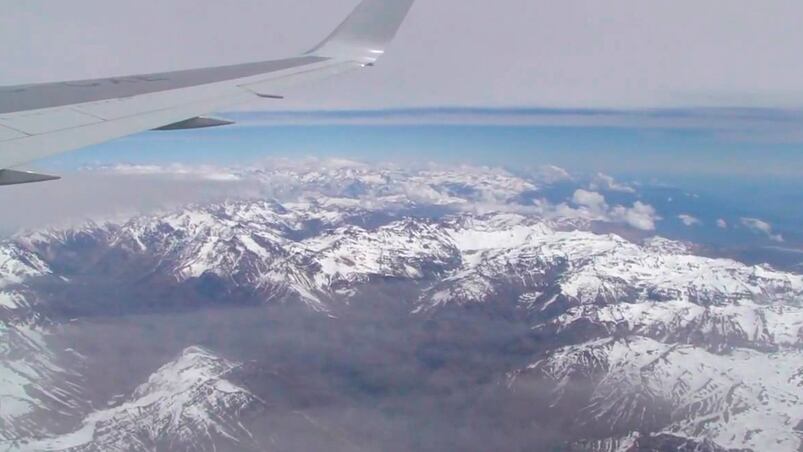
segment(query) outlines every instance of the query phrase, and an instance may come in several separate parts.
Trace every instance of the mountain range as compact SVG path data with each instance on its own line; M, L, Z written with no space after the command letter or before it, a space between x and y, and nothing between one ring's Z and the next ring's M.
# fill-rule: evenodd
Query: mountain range
M533 196L545 180L565 177L553 167L528 180L499 170L472 169L404 171L342 164L324 168L259 170L247 176L264 181L265 194L255 198L183 206L164 212L21 233L0 245L0 450L296 450L300 447L339 450L484 450L501 445L508 450L565 450L610 451L693 450L799 451L803 445L803 275L708 255L698 246L646 234L602 233L592 228L599 215L579 215L582 206L544 210ZM496 438L482 432L499 429L500 422L511 436ZM425 419L439 429L412 428Z

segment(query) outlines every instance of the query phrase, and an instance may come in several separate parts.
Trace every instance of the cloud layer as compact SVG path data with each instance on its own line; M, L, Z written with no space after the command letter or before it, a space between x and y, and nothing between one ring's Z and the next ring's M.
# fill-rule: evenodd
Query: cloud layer
M640 201L627 205L611 205L602 193L578 188L566 199L548 199L547 192L554 184L585 185L561 167L547 166L523 170L517 175L500 168L478 166L370 164L334 159L272 159L257 167L239 168L204 165L119 165L91 168L66 176L54 191L55 184L44 184L0 190L0 202L11 206L0 220L0 232L10 233L22 228L37 228L81 223L89 219L97 221L168 209L180 205L235 198L256 198L298 202L336 202L365 207L410 208L437 208L478 213L509 212L537 215L547 219L576 222L602 222L622 225L644 231L653 231L660 217L653 206ZM608 176L597 175L595 179L604 179L615 193L620 185Z

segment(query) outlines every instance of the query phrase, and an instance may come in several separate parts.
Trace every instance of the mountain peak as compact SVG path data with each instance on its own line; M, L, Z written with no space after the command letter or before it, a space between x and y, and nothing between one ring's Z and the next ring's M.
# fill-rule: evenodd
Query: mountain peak
M226 360L201 347L194 346L186 349L175 359L152 374L146 383L138 387L127 401L109 409L93 412L86 417L81 428L72 433L26 445L22 450L79 451L107 450L111 451L184 450L213 451L220 444L234 444L249 440L250 434L237 419L242 411L261 402L250 392L226 380L226 375L240 365Z

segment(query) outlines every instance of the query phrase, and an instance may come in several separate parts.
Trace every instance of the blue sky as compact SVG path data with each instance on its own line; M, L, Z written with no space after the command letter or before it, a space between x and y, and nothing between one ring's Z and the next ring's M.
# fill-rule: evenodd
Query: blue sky
M654 119L659 112L631 113L624 120L619 112L558 110L501 110L421 109L386 112L381 111L232 113L222 115L238 121L239 125L214 129L177 132L148 132L39 162L41 168L68 169L94 164L198 162L229 165L246 165L268 157L333 156L372 161L426 162L455 162L507 166L553 164L584 172L602 171L618 175L719 176L799 178L803 176L803 144L792 134L797 123L791 125L787 114L780 120L773 119L781 112L761 111L759 119L733 123L730 116L667 111L659 114L663 121L656 126ZM544 121L544 116L558 117L557 122Z

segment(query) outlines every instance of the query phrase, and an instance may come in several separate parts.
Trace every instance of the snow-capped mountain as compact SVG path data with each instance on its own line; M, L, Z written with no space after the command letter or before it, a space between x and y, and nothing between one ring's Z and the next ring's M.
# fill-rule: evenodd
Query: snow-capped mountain
M28 280L39 277L43 277L52 274L51 270L39 255L14 243L7 243L0 246L0 320L20 320L30 314L30 309L35 297L28 291L23 283Z
M803 416L803 402L799 388L803 385L803 355L798 349L766 354L750 350L738 350L725 355L714 354L690 345L667 344L642 337L620 339L604 339L558 349L513 377L514 387L517 379L540 377L556 383L549 400L551 408L559 409L562 404L576 405L582 397L582 408L576 411L573 420L579 429L617 433L636 431L654 431L689 438L702 438L724 447L736 449L795 451L800 445L799 421Z
M404 218L374 227L365 227L342 221L322 228L317 220L328 214L305 205L297 210L268 202L235 202L181 211L171 215L137 218L121 225L106 224L88 233L105 248L95 264L109 266L108 258L122 253L149 256L160 275L170 274L178 281L214 274L237 285L266 290L274 297L290 293L323 309L323 301L376 277L428 280L435 283L422 300L423 305L482 302L499 291L515 288L525 300L542 311L558 300L575 308L560 319L562 329L573 322L573 314L588 319L592 310L605 318L640 303L652 303L662 309L674 303L671 313L693 310L677 322L724 324L713 328L728 337L730 329L741 329L752 342L776 343L774 338L760 337L766 328L753 322L771 323L782 313L784 318L795 317L803 287L802 277L762 267L750 267L731 260L705 258L680 252L667 241L655 239L640 246L614 235L600 235L582 231L559 231L552 223L514 214L448 217L440 220ZM71 247L86 238L53 233L26 238L25 245L47 256L54 247ZM796 331L778 332L780 341L797 343ZM633 323L676 321L662 317ZM651 324L639 328L661 328Z
M395 321L427 326L403 339L423 348L432 347L428 329L456 313L481 311L524 328L514 354L501 368L483 369L483 381L494 376L516 394L527 392L533 379L552 389L531 414L534 419L544 416L572 424L571 450L644 450L681 448L716 452L728 449L798 451L801 446L801 348L803 344L803 275L698 254L694 245L655 237L644 240L591 232L588 220L569 208L567 216L547 215L531 195L540 184L501 171L482 169L404 171L342 164L305 169L283 168L248 173L283 201L241 200L187 206L166 212L22 234L0 246L0 382L0 436L12 450L200 450L264 448L242 421L245 413L266 405L250 388L229 378L240 364L193 346L157 371L124 401L115 400L106 410L91 409L75 401L85 389L75 368L66 368L43 335L75 317L194 311L209 301L218 305L289 305L306 307L310 316L335 319L344 312L362 309L360 296L385 283L392 283L408 315ZM364 381L372 371L327 362L326 370L339 372L380 394L385 386ZM438 358L407 367L433 369L419 384L432 384L450 364ZM49 409L73 420L37 431L38 416ZM471 319L476 329L497 328L487 318ZM351 438L339 431L334 435L350 445ZM459 335L456 328L433 336ZM550 169L545 177L565 177ZM371 365L386 356L377 352Z
M0 323L0 450L4 450L5 441L12 443L17 439L35 436L48 429L56 429L69 423L71 418L82 411L85 407L80 375L67 368L66 363L49 347L46 334L29 327ZM70 354L73 361L80 360L79 356Z
M466 265L454 276L458 287L476 285L484 278L495 280L506 276L523 279L544 274L548 271L559 271L558 286L562 295L581 304L680 300L705 306L715 304L748 300L760 303L796 303L803 292L803 278L764 267L751 267L734 261L700 257L668 247L669 240L654 239L640 245L614 235L603 235L582 231L559 232L543 222L529 225L524 217L506 215L492 217L448 230L455 242L460 244ZM432 296L439 302L484 301L476 298L461 299L445 293L437 293ZM523 275L519 270L533 274Z
M375 208L380 205L387 207L395 205L413 203L431 205L464 205L472 207L478 204L493 203L498 205L510 202L523 194L536 190L542 181L552 181L569 177L562 169L545 167L534 177L526 179L498 169L482 167L460 166L452 168L434 167L415 170L393 166L379 167L348 161L329 160L324 162L312 160L306 164L295 162L289 165L242 173L243 178L256 177L277 196L293 193L320 196L337 199L361 200L361 205Z
M36 296L24 283L30 279L50 275L51 271L47 265L38 255L10 242L0 247L0 442L35 434L45 426L52 427L59 425L65 418L80 412L83 404L79 384L80 376L66 369L48 345L46 333L30 326L37 317L32 311Z
M47 266L38 255L20 247L12 243L8 243L0 248L0 289L13 284L18 284L29 278L44 275L51 272Z
M436 223L406 219L369 229L339 219L336 225L331 223L330 208L320 209L308 205L294 206L295 211L272 202L233 202L184 210L164 216L141 217L122 224L109 223L94 225L78 234L59 231L45 231L19 240L26 247L43 255L61 255L90 241L95 252L91 259L82 259L61 265L79 273L115 267L124 272L128 269L123 261L137 257L146 259L152 263L141 271L146 274L168 277L179 282L213 275L237 287L245 287L259 291L268 299L297 297L317 309L326 309L324 301L340 294L349 292L353 285L368 282L373 277L414 279L441 273L454 264L457 252Z
M213 451L222 446L252 448L251 434L241 423L244 411L255 409L263 403L255 395L227 380L227 375L239 366L198 347L190 347L174 360L159 369L124 402L111 408L90 413L82 422L80 429L64 435L34 442L17 444L20 450L41 451Z
M601 235L583 231L558 231L543 223L532 223L522 217L505 214L446 226L447 233L460 252L462 265L432 287L423 299L425 309L451 303L480 303L499 298L500 293L518 296L522 307L538 314L537 327L559 334L567 330L594 331L590 326L603 327L605 335L630 333L717 348L736 346L763 348L801 345L803 337L803 277L762 266L749 266L730 260L695 256L682 244L655 237L643 244L633 243L615 235Z

